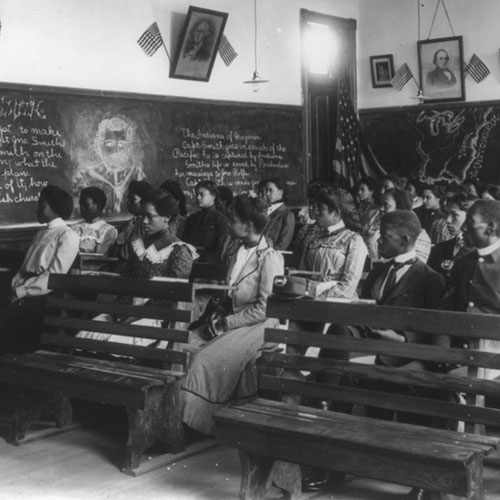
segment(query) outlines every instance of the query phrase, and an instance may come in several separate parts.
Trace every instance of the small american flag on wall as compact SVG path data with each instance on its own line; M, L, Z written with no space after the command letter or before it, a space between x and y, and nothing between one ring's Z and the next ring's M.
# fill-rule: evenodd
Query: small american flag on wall
M396 72L391 80L390 84L400 92L412 77L412 74L407 64L408 63L404 63Z
M142 49L148 56L152 56L161 46L163 42L161 35L156 22L154 22L141 36L137 41L137 42Z
M480 58L474 53L465 69L465 73L470 74L473 79L478 83L482 81L490 74L490 70Z
M238 55L229 41L225 35L223 35L219 44L218 50L220 55L226 66L230 65Z

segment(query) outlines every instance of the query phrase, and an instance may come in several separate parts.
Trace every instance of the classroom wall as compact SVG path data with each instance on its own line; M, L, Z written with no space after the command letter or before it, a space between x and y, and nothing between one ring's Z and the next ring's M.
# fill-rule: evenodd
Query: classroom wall
M417 89L414 82L408 83L401 93L393 89L372 89L369 62L369 55L393 53L396 68L406 61L417 77L418 73L417 47L418 29L417 0L258 0L259 31L258 36L259 69L261 76L271 80L258 94L253 93L242 81L251 78L253 70L253 0L197 0L196 6L229 12L226 34L240 56L227 68L218 56L209 83L169 79L169 59L162 48L152 57L146 57L136 43L137 38L156 19L171 54L184 16L193 0L1 0L0 66L4 82L75 87L199 98L296 105L302 104L300 76L300 41L299 18L301 8L342 17L358 18L358 105L363 108L413 105ZM492 73L485 81L477 85L470 77L466 77L466 100L471 101L498 99L500 92L500 71L496 22L500 15L500 2L496 0L447 0L446 4L456 34L464 36L464 50L467 61L474 51L485 61ZM421 22L420 37L426 39L437 0L420 1ZM444 12L440 7L431 37L451 36L451 32Z
M406 62L418 81L418 55L417 51L418 29L418 3L420 3L420 39L427 38L438 0L359 0L358 46L358 108L369 108L395 106L412 106L417 102L409 97L417 95L417 87L414 81L409 82L401 92L391 88L372 88L369 59L370 55L393 54L395 69ZM475 52L491 70L491 74L479 85L469 76L465 79L466 101L498 100L500 96L500 80L498 22L500 15L500 2L496 0L446 0L446 6L456 36L463 36L464 57L467 63ZM430 38L437 38L453 36L444 11L440 6Z
M1 81L41 85L73 87L211 99L298 105L302 104L300 76L300 38L299 21L301 8L343 17L358 18L358 0L258 0L258 45L259 71L262 77L270 80L259 93L254 93L242 82L251 78L254 69L253 0L196 0L195 6L229 12L225 33L239 55L230 67L226 67L218 56L208 83L169 79L169 61L163 48L152 57L146 57L135 41L155 19L171 54L184 17L193 0L0 0L0 18L2 25L0 40Z

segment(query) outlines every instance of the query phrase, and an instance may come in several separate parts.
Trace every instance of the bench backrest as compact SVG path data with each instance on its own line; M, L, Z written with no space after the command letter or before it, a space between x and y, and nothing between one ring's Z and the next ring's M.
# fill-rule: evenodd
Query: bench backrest
M227 270L224 266L220 265L216 265L208 263L195 261L193 264L189 280L190 282L194 282L198 280L205 281L212 281L223 282L226 280Z
M63 352L72 352L110 355L133 358L135 363L154 362L167 368L175 363L177 369L184 370L187 364L187 354L170 348L175 343L189 343L189 333L186 328L176 328L176 322L191 323L191 307L182 310L178 302L189 303L193 301L193 289L190 283L133 279L117 277L57 274L51 274L49 278L49 288L54 292L47 297L41 344L41 349ZM145 339L146 346L123 342L75 337L79 331L97 332L141 339ZM120 303L119 299L124 297L140 297L165 301L165 305L131 305L127 303ZM148 326L133 324L133 320L123 322L122 318L146 319L159 320L161 326ZM95 318L102 313L113 315L121 320L113 322L100 321ZM165 342L169 348L154 348L149 344Z
M467 338L467 348L447 347L413 343L402 343L370 338L340 337L296 330L266 329L265 341L299 346L350 352L350 361L318 358L312 356L264 352L260 360L259 386L262 390L357 404L455 420L482 425L499 425L500 409L483 407L485 398L499 398L500 381L486 379L483 368L500 370L500 354L482 351L485 339L500 340L500 316L489 315L335 302L326 302L303 299L283 301L271 296L267 305L267 317L291 320L359 326L419 332L428 334ZM356 354L389 355L436 364L457 365L466 367L458 374L412 370L356 362ZM366 390L359 384L341 385L290 379L285 370L284 376L272 375L270 368L339 375L345 380L369 380L377 383L377 390ZM404 391L396 396L393 392L383 393L383 383L432 389L466 394L466 405L412 395Z

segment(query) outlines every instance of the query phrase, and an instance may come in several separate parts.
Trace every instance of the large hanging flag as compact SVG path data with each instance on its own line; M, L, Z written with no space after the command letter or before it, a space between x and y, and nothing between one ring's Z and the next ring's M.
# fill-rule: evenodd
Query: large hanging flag
M226 66L230 65L238 55L229 41L225 35L222 35L218 50L220 55Z
M359 151L359 124L345 82L340 80L338 95L338 106L337 137L335 147L333 163L336 184L341 187L349 189L353 187L358 179Z
M341 187L348 189L352 189L360 179L366 176L378 177L387 173L377 160L373 152L368 143L364 140L359 121L357 116L345 81L342 78L339 83L338 98L338 108L337 137L335 145L333 164L335 176L335 183Z
M148 56L153 56L163 43L162 37L156 22L154 22L141 36L137 41L139 45Z
M411 71L405 62L396 72L390 82L393 87L399 91L401 91L408 82L413 76Z
M465 73L470 74L473 79L478 83L482 81L490 74L490 70L480 58L474 53L465 69Z

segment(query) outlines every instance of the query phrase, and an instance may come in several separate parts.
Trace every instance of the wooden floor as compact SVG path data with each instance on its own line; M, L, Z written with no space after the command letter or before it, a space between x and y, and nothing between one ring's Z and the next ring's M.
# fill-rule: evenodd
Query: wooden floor
M107 422L100 422L102 412L98 411L94 419L84 421L84 426L63 434L21 445L17 447L7 444L4 439L0 439L0 500L34 499L53 500L65 499L84 500L195 500L237 500L239 488L239 462L237 452L227 448L217 447L182 461L138 477L131 477L119 472L120 459L123 455L122 447L124 428L123 423L116 413L112 413ZM409 488L360 478L350 478L341 488L326 492L304 494L303 498L309 500L398 500L407 493ZM500 466L487 467L486 476L487 500L500 500ZM5 437L6 423L2 418L0 422L0 434ZM281 498L280 492L274 492L269 498Z

